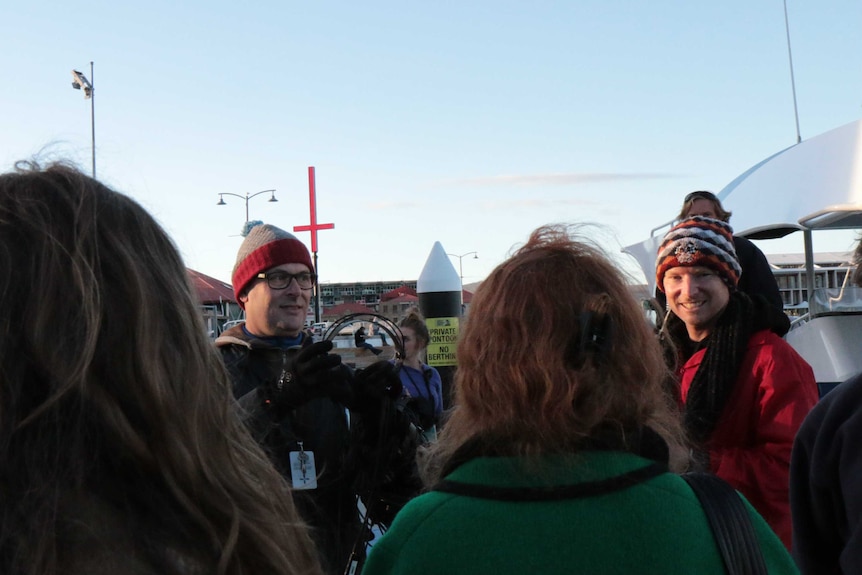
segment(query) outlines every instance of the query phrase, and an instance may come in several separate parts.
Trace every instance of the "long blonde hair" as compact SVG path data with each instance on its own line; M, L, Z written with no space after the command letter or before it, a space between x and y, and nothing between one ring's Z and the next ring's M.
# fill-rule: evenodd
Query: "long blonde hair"
M282 573L320 573L311 541L293 505L287 486L234 414L228 377L204 330L200 309L189 285L187 271L174 245L154 219L134 201L67 166L55 164L44 170L30 163L0 177L0 388L0 572L47 575L66 572L59 558L71 552L63 547L63 504L80 493L129 515L130 525L140 525L144 538L154 532L210 571L221 574ZM165 573L185 570L167 563ZM147 557L147 547L134 550Z

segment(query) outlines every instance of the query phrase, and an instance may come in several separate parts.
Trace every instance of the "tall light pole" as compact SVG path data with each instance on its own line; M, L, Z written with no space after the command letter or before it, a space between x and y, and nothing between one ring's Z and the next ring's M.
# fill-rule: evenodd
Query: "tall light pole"
M474 259L478 259L478 255L476 251L472 251L460 255L452 254L447 253L448 256L458 258L459 264L459 276L461 280L462 288L463 290L463 275L462 262L462 258L469 255L474 255Z
M91 103L91 122L92 154L92 176L96 179L96 163L95 140L94 85L94 64L91 60L90 65L91 71L90 80L80 72L76 70L72 70L72 74L73 78L72 87L79 90L83 89L85 99L89 99Z
M265 190L251 194L247 193L243 195L232 193L219 193L219 200L216 205L227 205L223 198L224 195L237 197L245 201L245 213L246 217L245 222L248 223L249 219L249 201L253 198L262 194L271 193L271 198L267 201L272 202L278 202L274 195L274 188L269 190Z

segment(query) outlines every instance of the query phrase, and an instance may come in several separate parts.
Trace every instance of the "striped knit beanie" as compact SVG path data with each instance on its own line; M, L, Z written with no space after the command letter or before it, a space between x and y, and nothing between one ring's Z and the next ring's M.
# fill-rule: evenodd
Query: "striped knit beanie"
M244 310L244 303L240 301L240 295L258 274L276 266L291 263L300 263L306 265L310 271L314 271L309 252L305 245L293 235L281 229L271 225L258 222L248 232L239 250L232 274L232 284L237 302Z
M725 222L700 216L696 216L680 221L666 234L658 251L656 263L656 285L664 293L663 280L666 272L673 267L683 267L702 266L714 270L728 286L731 292L735 291L741 272L741 267L735 250L731 227Z

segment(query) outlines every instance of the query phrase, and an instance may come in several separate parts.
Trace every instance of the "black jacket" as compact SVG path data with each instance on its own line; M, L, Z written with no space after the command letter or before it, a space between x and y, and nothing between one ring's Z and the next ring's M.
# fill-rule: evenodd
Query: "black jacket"
M746 238L739 236L733 236L735 248L742 270L738 286L739 290L754 298L758 294L764 296L769 303L783 311L784 304L774 274L764 254L755 244Z
M299 451L299 441L304 451L313 453L318 477L316 490L293 490L294 500L300 514L309 525L325 569L332 573L341 573L359 531L359 521L353 484L355 477L348 460L352 442L346 408L329 398L313 399L278 420L273 420L272 411L265 409L258 393L259 387L278 378L287 359L313 341L304 335L301 346L287 349L272 346L268 342L248 336L240 325L229 329L216 340L216 344L231 375L235 396L240 404L245 422L283 476L291 483L290 453Z
M810 412L797 433L792 452L790 482L790 500L793 523L793 554L803 574L849 573L862 573L862 451L859 447L862 440L862 374L858 374L829 392Z

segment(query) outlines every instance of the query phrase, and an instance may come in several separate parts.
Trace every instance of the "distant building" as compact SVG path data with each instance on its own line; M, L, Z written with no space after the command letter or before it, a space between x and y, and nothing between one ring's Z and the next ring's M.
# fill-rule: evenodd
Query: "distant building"
M324 308L321 317L322 321L329 322L333 322L344 316L354 314L371 314L376 312L374 310L360 303L349 302L336 305L328 308Z
M382 301L379 306L379 314L390 320L395 324L399 324L402 319L407 316L411 308L419 308L419 299L417 295L406 294L397 296L393 298Z
M808 311L808 280L806 271L804 254L798 253L790 254L766 254L767 260L772 268L784 303L785 310L791 315L802 315ZM814 289L821 288L840 288L847 279L848 274L852 274L855 267L852 263L853 252L825 252L814 254Z
M235 299L232 286L228 283L187 268L188 275L202 309L204 321L209 335L214 338L218 336L225 322L242 318L244 314Z
M359 303L375 310L380 300L382 295L403 288L411 288L415 296L416 281L398 280L400 281L358 282L334 283L320 283L320 295L321 307L326 308L347 303Z
M349 304L357 304L371 311L365 313L376 313L389 319L397 324L406 314L411 307L418 307L418 297L416 291L417 284L416 280L402 281L324 283L320 285L320 290L322 310L321 317L328 320L332 317L341 317L347 313L340 313L346 309L354 309L343 307ZM473 293L465 289L462 295L466 313Z

